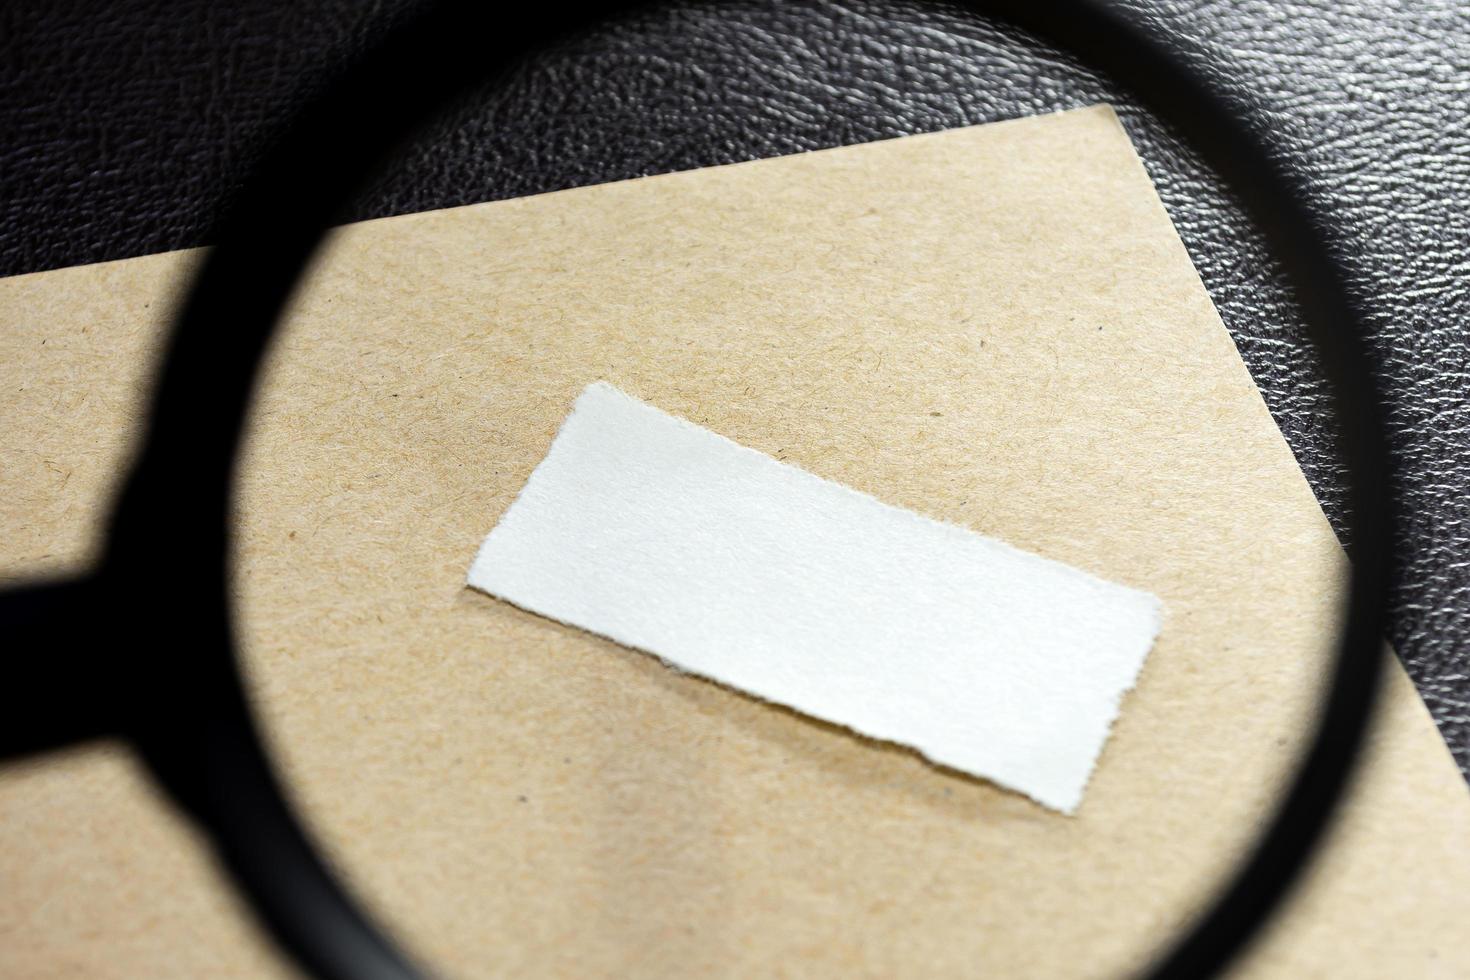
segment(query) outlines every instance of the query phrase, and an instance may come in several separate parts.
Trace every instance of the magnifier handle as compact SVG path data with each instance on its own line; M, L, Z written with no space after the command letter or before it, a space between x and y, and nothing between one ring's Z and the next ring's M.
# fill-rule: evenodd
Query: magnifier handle
M73 579L30 582L0 592L0 673L0 760L66 746L80 741L120 733L131 683L126 675L126 652L108 643L108 605L94 576Z

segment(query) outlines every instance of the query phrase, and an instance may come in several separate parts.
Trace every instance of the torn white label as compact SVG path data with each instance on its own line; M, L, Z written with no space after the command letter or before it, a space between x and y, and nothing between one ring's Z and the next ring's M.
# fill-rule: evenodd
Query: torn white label
M532 611L656 655L672 665L867 735L913 747L937 763L993 780L1061 811L1074 812L1125 691L1131 687L1160 627L1158 599L952 525L897 508L759 453L598 383L587 387L517 500L485 540L470 571L468 584Z

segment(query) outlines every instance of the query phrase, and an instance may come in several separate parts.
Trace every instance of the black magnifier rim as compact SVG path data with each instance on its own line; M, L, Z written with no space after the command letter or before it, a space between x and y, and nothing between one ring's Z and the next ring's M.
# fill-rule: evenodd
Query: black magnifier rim
M323 977L407 977L420 975L354 907L310 847L285 804L240 685L230 593L232 483L242 434L268 339L328 228L390 155L433 114L547 43L636 5L520 7L512 20L473 4L447 3L421 16L359 62L293 123L239 195L181 306L152 399L148 435L119 496L100 578L112 594L150 609L135 572L164 561L196 573L175 577L171 609L188 602L195 618L174 629L153 620L140 624L157 639L157 662L186 695L121 724L163 782L200 822L276 939L305 967ZM1369 722L1381 661L1393 513L1382 399L1359 322L1302 184L1256 139L1257 126L1148 35L1101 4L1078 0L1047 5L998 0L964 5L1048 41L1119 82L1188 142L1229 185L1283 264L1336 398L1350 482L1343 506L1355 561L1329 697L1295 780L1268 829L1209 910L1153 966L1152 977L1203 977L1221 970L1248 942L1299 875L1340 797Z

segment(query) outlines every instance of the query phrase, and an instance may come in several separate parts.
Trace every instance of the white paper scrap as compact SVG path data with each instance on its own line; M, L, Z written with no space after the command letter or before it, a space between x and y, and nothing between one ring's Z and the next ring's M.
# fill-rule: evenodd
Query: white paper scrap
M911 746L935 763L984 777L1063 812L1074 813L1125 692L1131 687L1161 626L1160 600L953 525L926 518L805 472L636 400L604 382L587 387L516 501L483 543L469 573L469 585L534 612L656 655L671 665L872 737Z

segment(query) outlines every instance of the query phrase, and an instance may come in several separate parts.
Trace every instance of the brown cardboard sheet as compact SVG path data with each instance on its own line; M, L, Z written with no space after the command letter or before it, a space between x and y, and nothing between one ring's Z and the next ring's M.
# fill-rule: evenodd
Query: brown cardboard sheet
M280 760L330 855L415 952L451 976L1101 976L1136 966L1195 910L1277 799L1331 655L1345 559L1112 112L1096 109L355 225L336 232L281 334L256 411L241 487L238 578L249 677ZM663 667L657 661L464 589L471 556L543 454L578 390L597 379L822 476L1162 596L1168 620L1075 817ZM122 750L99 745L0 771L0 976L259 977L282 970L190 832ZM82 564L97 547L98 518L139 424L140 393L195 255L176 253L0 280L0 569L6 579ZM1248 977L1470 977L1463 899L1470 891L1470 792L1396 660L1367 763L1334 837L1303 891L1239 972Z

